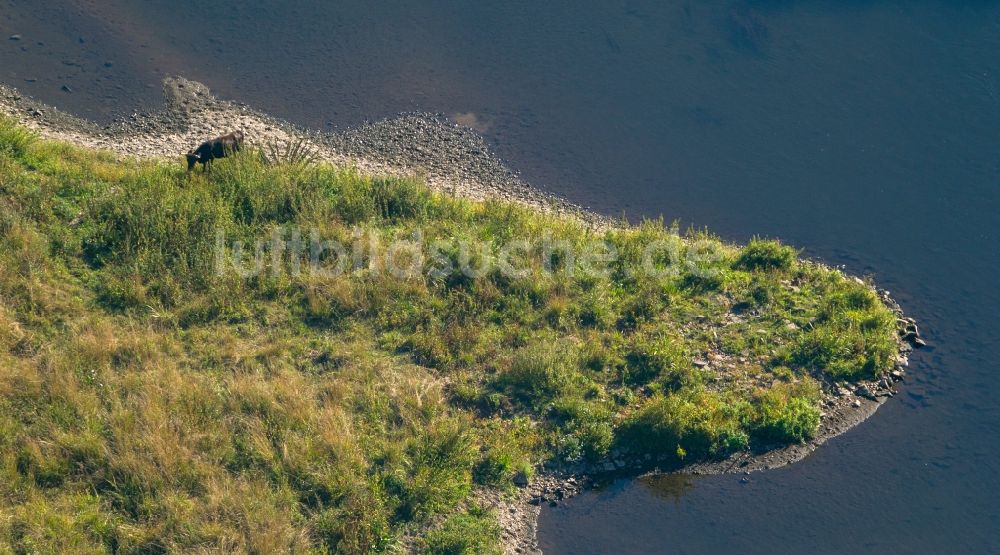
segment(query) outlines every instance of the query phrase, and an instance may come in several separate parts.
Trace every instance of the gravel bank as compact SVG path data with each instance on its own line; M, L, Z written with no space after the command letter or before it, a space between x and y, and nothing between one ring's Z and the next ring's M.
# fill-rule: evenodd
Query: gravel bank
M492 153L482 136L438 114L412 113L364 125L341 133L326 133L310 131L241 104L217 99L204 84L178 77L164 79L163 87L165 106L161 111L134 113L103 127L34 100L5 85L0 85L0 111L16 118L44 136L139 158L178 158L204 140L238 129L243 130L250 145L285 144L303 139L314 148L319 158L339 165L354 166L366 173L381 175L418 175L424 177L432 188L454 195L478 200L493 198L518 202L549 212L574 214L598 226L611 225L611 221L525 184Z

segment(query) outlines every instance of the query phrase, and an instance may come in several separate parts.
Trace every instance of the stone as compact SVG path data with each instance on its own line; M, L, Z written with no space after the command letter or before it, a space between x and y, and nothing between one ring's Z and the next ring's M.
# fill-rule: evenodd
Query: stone
M857 400L857 399L853 401L852 406L855 408L860 408L861 404L860 400Z
M9 40L16 41L22 40L20 39L23 37L19 34L14 34L9 37Z

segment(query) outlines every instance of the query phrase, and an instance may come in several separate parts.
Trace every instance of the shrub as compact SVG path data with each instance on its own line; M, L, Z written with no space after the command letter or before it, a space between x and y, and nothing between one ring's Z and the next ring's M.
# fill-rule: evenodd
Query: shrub
M421 553L429 555L499 555L503 552L500 547L500 529L493 515L480 509L473 509L467 512L452 515L438 528L429 531L422 541Z
M616 438L616 443L624 449L645 453L673 455L697 460L702 458L723 455L744 448L748 445L748 438L740 423L741 412L746 409L740 404L730 404L718 395L702 390L678 393L652 399L624 422Z
M515 477L519 475L526 480L530 480L534 474L532 462L539 443L534 427L529 418L517 417L510 422L494 419L489 422L483 434L484 441L482 458L476 466L475 478L478 483L505 488L511 487Z
M558 423L563 434L560 456L567 460L577 460L582 457L590 461L600 460L607 455L613 442L613 415L606 404L598 400L590 400L577 397L564 397L552 402L551 415Z
M89 210L89 224L83 242L85 257L95 266L118 265L136 268L146 282L157 281L164 276L173 276L186 285L204 288L211 282L215 260L215 231L227 229L229 220L218 198L205 187L181 188L168 176L154 173L134 177L119 190L111 191L94 201Z
M739 255L733 264L734 268L743 270L752 271L758 270L765 271L790 269L794 264L798 254L796 250L790 247L782 245L779 241L754 238L741 250Z
M313 526L323 545L332 552L343 553L375 553L383 551L391 542L392 534L386 502L384 495L376 484L366 488L366 484L362 484L347 495L341 506L320 511L313 519Z
M647 336L637 336L633 338L632 347L626 356L624 382L630 385L644 385L657 380L668 390L676 390L693 380L690 358L676 339L663 334L654 334Z
M378 178L373 181L372 188L374 205L378 213L382 218L392 220L420 218L425 215L431 198L429 190L413 179L388 179Z
M28 151L29 147L37 142L38 138L37 134L25 127L19 125L11 118L4 115L0 115L0 155L6 155L15 158L23 157Z
M318 150L304 138L300 138L283 142L273 140L265 144L259 153L260 158L269 166L306 166L315 164L319 157Z
M467 429L457 421L447 419L435 423L421 433L409 446L407 459L403 466L404 476L389 476L389 483L395 486L389 489L399 496L398 515L407 520L420 519L449 508L466 496L471 487L471 471L477 458L474 445Z
M497 386L508 391L521 402L538 407L558 396L563 395L580 382L582 377L578 369L577 353L575 348L564 341L539 341L516 351L507 369L498 376L496 382Z
M811 330L799 334L794 341L784 352L780 360L789 365L819 370L836 379L852 379L873 378L888 372L893 366L898 349L894 329L895 315L878 301L873 291L861 284L843 285L838 286L843 290L836 292L829 297Z
M820 411L816 404L819 394L818 387L813 383L791 385L778 385L768 390L760 391L755 397L751 426L753 438L765 441L780 443L803 442L813 438L820 422Z

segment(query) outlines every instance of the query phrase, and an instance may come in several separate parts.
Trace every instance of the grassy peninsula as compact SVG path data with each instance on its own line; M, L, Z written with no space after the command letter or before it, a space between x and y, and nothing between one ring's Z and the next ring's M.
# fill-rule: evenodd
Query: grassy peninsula
M120 160L109 154L40 139L9 120L0 121L0 553L63 552L379 552L499 553L500 529L494 514L479 502L481 490L516 491L544 464L601 467L612 455L677 465L808 440L820 425L823 393L834 383L876 379L894 368L899 354L895 316L869 285L822 265L798 259L796 250L769 239L734 247L704 232L679 233L661 222L603 228L503 201L473 202L433 192L416 179L371 177L350 169L291 160L275 164L251 152L218 162L212 174L187 175L179 162ZM491 263L516 241L516 272ZM389 256L410 261L403 272L384 271ZM331 267L344 262L340 272L316 271L294 255ZM244 259L259 265L253 272L235 262L240 242ZM418 257L419 245L434 245L433 256ZM465 265L482 272L445 271Z

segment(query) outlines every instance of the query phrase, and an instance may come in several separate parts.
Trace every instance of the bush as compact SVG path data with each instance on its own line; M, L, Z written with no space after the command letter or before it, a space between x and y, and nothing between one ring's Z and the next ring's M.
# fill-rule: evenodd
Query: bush
M668 395L652 399L622 424L615 442L624 449L639 453L666 454L694 460L723 455L745 448L748 444L748 438L740 423L741 414L746 408L739 404L731 404L716 394L701 390Z
M559 423L562 432L560 458L573 461L584 458L590 461L600 460L607 455L613 442L613 414L605 403L598 400L588 400L578 397L565 397L552 402L551 417Z
M471 471L477 458L475 448L468 431L458 421L445 420L432 425L413 440L408 449L408 457L403 466L404 476L389 476L390 490L400 497L397 512L401 518L408 520L420 519L449 508L466 496L471 487Z
M508 368L497 377L496 383L499 388L507 390L518 400L537 408L556 397L566 393L581 381L583 375L579 373L576 349L564 341L540 341L518 350L514 354Z
M667 390L674 391L693 381L693 370L689 357L675 339L665 335L655 334L651 336L638 336L633 338L633 346L626 356L626 364L624 382L630 385L644 385L657 380Z
M418 219L425 215L430 201L430 194L428 189L413 179L380 179L374 179L372 187L374 204L378 214L383 218L391 220L410 219Z
M783 443L804 442L814 437L820 422L820 411L816 404L819 397L819 389L814 383L793 385L778 385L769 390L759 392L755 399L754 413L751 424L753 438L768 442Z
M313 526L323 545L332 552L341 553L375 553L383 551L391 542L392 533L384 496L377 486L367 487L363 484L347 495L340 508L327 509L318 513L314 519Z
M92 202L87 230L83 242L84 255L93 266L120 265L136 269L146 282L162 282L165 276L170 276L187 286L203 289L212 281L215 259L216 231L227 231L229 219L224 207L207 187L184 188L174 183L170 176L155 174L135 176L119 190L113 190Z
M871 379L888 372L893 367L898 349L894 328L895 316L877 298L874 292L863 284L838 284L838 291L829 297L811 330L799 334L779 359L787 365L819 370L835 379Z
M484 510L474 509L464 513L459 513L451 516L439 527L428 532L422 543L421 553L429 555L499 555L503 553L500 547L501 532L494 516Z
M747 246L743 248L733 264L734 268L743 270L752 271L758 270L765 271L790 269L794 264L798 254L796 250L790 247L782 245L779 241L753 238Z
M482 458L477 465L474 476L477 483L504 488L512 488L514 479L519 475L524 479L530 481L534 474L534 469L532 464L539 441L531 421L523 417L516 417L510 422L497 419L490 420L482 435L484 439Z
M11 118L4 115L0 115L0 155L6 155L15 158L23 157L28 151L29 147L37 142L38 138L36 134L25 127L19 125Z

